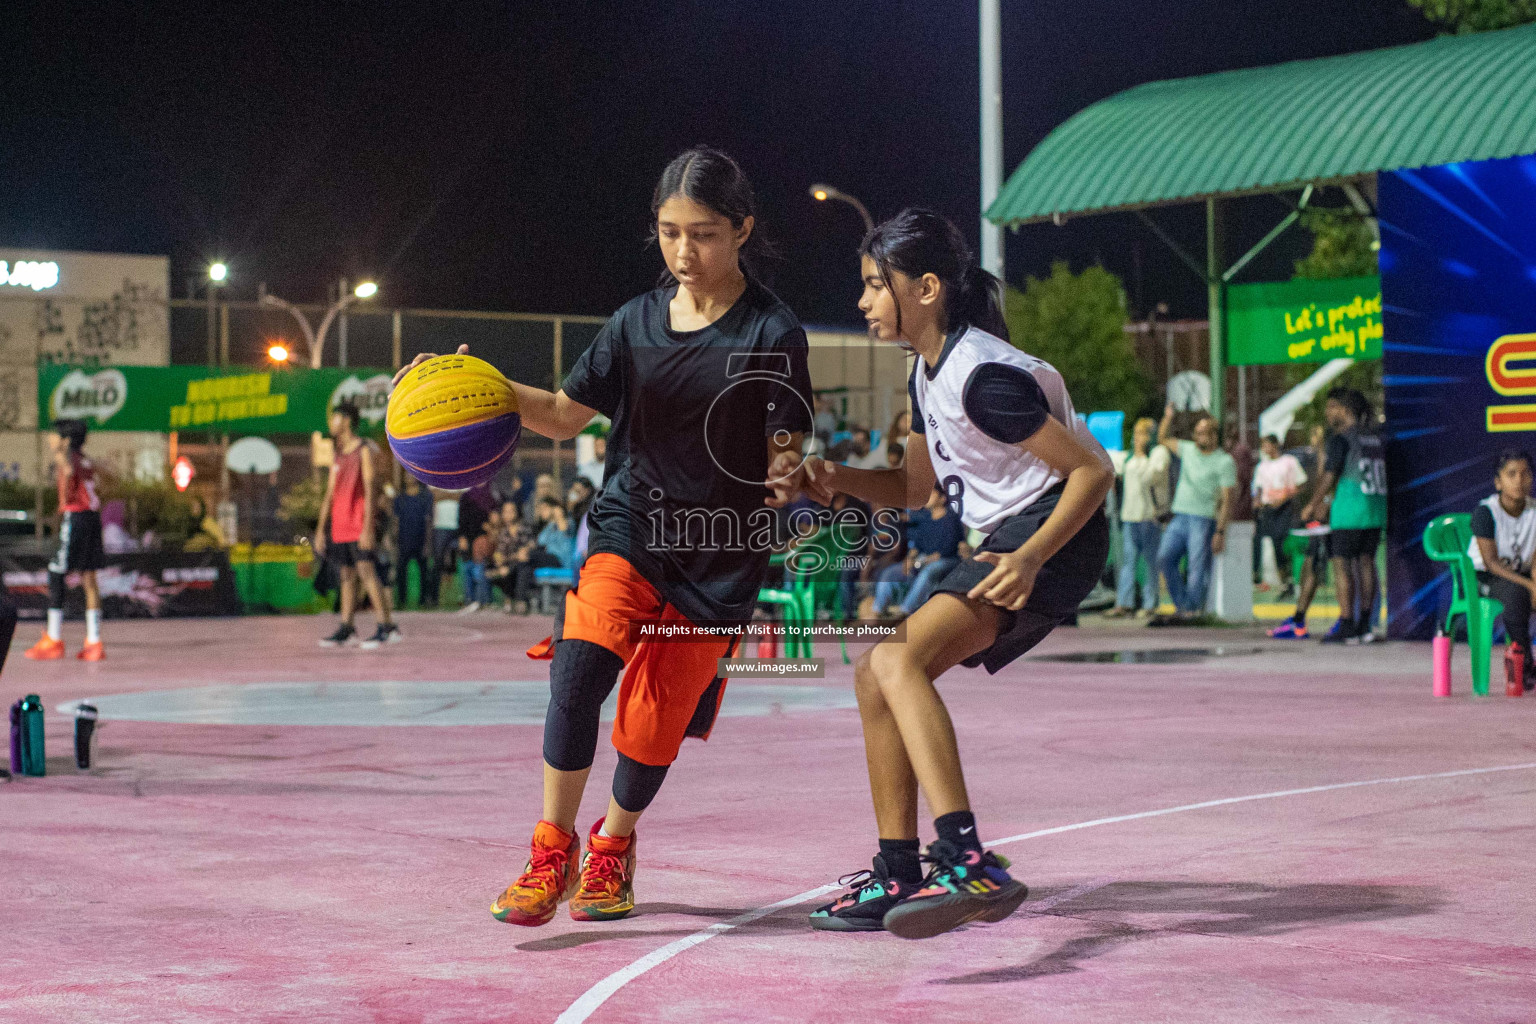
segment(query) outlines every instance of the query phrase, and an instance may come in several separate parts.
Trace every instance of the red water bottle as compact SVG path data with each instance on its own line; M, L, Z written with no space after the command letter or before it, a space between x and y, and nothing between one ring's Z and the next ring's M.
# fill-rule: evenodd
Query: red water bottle
M1512 643L1507 646L1505 654L1506 690L1506 697L1521 697L1524 692L1525 656L1523 649L1518 644Z

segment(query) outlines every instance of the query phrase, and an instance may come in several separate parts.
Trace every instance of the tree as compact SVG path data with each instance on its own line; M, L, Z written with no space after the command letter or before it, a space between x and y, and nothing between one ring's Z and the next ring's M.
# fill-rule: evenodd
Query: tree
M1406 0L1431 22L1447 26L1461 34L1501 29L1536 21L1536 0Z
M1121 410L1131 417L1146 410L1150 389L1125 328L1127 319L1122 284L1115 275L1096 264L1075 275L1065 261L1057 261L1046 279L1028 277L1023 293L1009 287L1004 311L1014 345L1052 364L1062 374L1076 410L1082 412Z
M1378 262L1374 246L1376 237L1369 223L1352 209L1307 208L1302 211L1301 224L1313 234L1313 247L1308 256L1295 262L1295 278L1323 279L1374 275L1378 272Z
M1354 210L1316 207L1303 210L1301 224L1313 233L1313 247L1308 255L1295 263L1295 278L1314 279L1367 276L1379 273L1375 246L1376 236L1369 223ZM1353 387L1365 394L1380 412L1383 393L1380 360L1361 360L1344 372L1330 387ZM1297 427L1307 428L1323 422L1326 389L1307 405L1297 410L1295 420ZM1296 364L1287 368L1286 379L1291 387L1299 383L1316 370L1320 364Z

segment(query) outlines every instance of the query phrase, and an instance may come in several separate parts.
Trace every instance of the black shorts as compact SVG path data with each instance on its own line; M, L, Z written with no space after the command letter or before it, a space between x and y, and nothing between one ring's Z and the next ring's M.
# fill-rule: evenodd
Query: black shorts
M49 572L64 573L72 571L97 571L105 566L101 516L98 511L86 510L63 513L58 538L58 548L48 567Z
M1329 549L1332 558L1349 559L1374 556L1380 541L1380 528L1368 528L1366 529L1334 529L1329 536Z
M345 542L333 542L326 549L326 556L338 566L345 567L355 567L359 562L376 563L375 551L361 549L357 541Z
M994 644L961 663L967 667L984 666L993 674L1034 647L1062 622L1074 615L1081 603L1093 589L1107 565L1110 543L1108 522L1101 507L1067 543L1041 567L1024 608L1017 612L1004 612ZM1060 486L1023 511L1005 520L980 546L980 552L1014 552L1039 530L1056 506L1061 493ZM996 568L990 564L967 558L946 574L934 591L965 595Z

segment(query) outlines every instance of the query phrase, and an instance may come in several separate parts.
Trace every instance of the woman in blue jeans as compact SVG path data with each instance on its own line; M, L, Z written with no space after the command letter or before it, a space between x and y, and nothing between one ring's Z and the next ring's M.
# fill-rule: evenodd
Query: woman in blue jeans
M1171 507L1173 517L1162 536L1158 552L1158 562L1180 621L1197 617L1203 612L1213 556L1221 554L1225 546L1225 526L1237 485L1236 465L1232 456L1220 448L1216 420L1203 414L1194 424L1193 441L1176 438L1172 431L1174 408L1169 404L1159 428L1159 443L1180 457L1180 472ZM1178 573L1181 560L1187 561L1187 579Z
M1157 423L1149 417L1142 417L1134 426L1132 455L1126 460L1121 474L1123 478L1123 497L1121 506L1122 542L1119 567L1116 606L1105 615L1114 619L1131 614L1136 606L1136 573L1138 558L1144 558L1147 565L1138 615L1145 617L1154 613L1158 604L1158 579L1157 556L1161 534L1159 520L1167 514L1169 502L1169 473L1170 457L1167 447L1154 444Z

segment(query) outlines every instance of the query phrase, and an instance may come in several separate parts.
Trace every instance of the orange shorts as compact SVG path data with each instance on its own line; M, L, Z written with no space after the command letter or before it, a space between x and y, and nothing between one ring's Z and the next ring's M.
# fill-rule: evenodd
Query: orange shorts
M729 656L736 643L735 638L682 642L633 639L629 628L634 621L688 622L625 558L608 552L590 555L581 568L578 586L566 594L562 620L554 639L580 639L602 646L625 661L613 734L614 749L642 764L665 767L675 760L685 735L707 737L724 692L724 679L716 686L718 659ZM548 657L553 646L532 648L532 657ZM707 696L713 707L700 707Z

